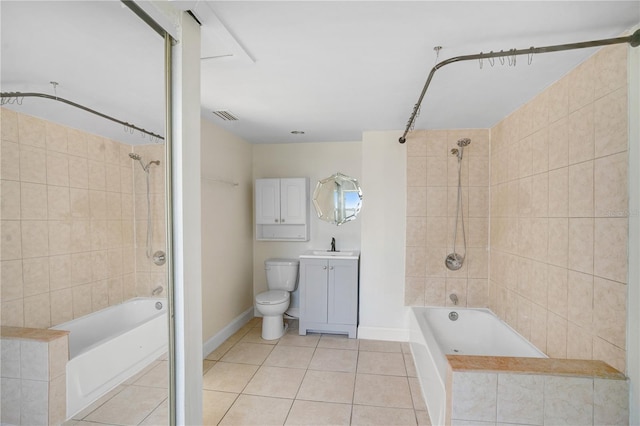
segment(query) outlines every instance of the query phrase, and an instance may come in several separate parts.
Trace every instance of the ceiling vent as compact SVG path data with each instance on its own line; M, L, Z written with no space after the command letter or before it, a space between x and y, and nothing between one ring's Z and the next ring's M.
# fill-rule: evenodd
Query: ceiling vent
M231 112L223 110L219 110L217 111L213 111L213 114L217 116L221 119L227 121L236 121L239 119L231 113Z

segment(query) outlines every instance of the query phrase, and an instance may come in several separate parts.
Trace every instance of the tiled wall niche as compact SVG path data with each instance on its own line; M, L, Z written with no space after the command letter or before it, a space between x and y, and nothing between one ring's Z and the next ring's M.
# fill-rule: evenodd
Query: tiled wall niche
M136 235L146 231L146 210L139 212L147 201L145 196L139 196L141 186L134 166L140 167L129 158L132 146L2 108L0 112L1 148L0 188L1 194L1 246L0 259L2 311L0 324L8 326L47 328L137 296L148 296L152 287L151 268L136 258L136 244L147 240ZM134 149L148 159L156 159L155 150L164 146L138 146ZM156 195L164 184L163 179L152 179L155 203L161 202ZM164 206L153 212L156 218L163 218ZM164 227L157 234L164 250ZM145 230L141 231L142 223L135 220L141 214L144 218ZM136 270L143 271L140 280L136 279ZM164 175L160 167L157 176Z
M491 150L491 244L490 307L520 333L553 358L600 359L621 371L625 372L628 219L627 170L628 121L627 104L627 45L617 45L602 49L492 129Z
M490 130L490 149L477 142L489 139L489 131L415 131L407 141L407 233L405 305L449 306L448 293L457 292L463 306L488 307L552 358L602 359L621 371L625 372L628 219L627 180L628 113L627 108L627 45L605 47ZM472 142L463 162L464 201L467 208L470 246L467 267L454 274L444 268L444 257L451 248L454 211L454 159L449 152L459 137L470 137ZM483 162L483 170L491 175L470 176L472 168L480 173L477 161ZM490 237L483 241L484 221L490 221ZM490 277L487 291L484 278ZM490 240L489 252L483 250Z
M409 306L447 306L452 304L449 295L455 292L461 306L487 306L488 292L489 185L489 131L481 129L416 131L407 138L407 231L405 304ZM458 157L451 154L451 149L457 148L457 140L470 137L472 143L465 148L461 167L462 197L468 259L459 271L450 271L445 266L445 257L452 251L455 225L458 177ZM462 229L459 223L456 246L457 253L464 253Z

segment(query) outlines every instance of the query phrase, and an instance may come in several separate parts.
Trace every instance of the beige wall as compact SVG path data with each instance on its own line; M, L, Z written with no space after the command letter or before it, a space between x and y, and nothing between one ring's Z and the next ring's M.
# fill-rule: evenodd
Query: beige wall
M407 139L407 247L405 301L406 306L445 306L452 305L449 295L455 292L461 306L486 307L488 292L489 183L489 131L481 129L415 131ZM471 144L465 148L461 168L462 201L467 248L466 260L460 270L452 271L445 268L445 257L452 252L456 217L458 174L458 158L450 153L460 138L471 138ZM456 252L464 255L464 243L461 223L457 225Z
M144 285L136 287L136 260L134 243L135 223L134 186L133 182L134 164L128 156L131 146L2 108L2 164L0 172L2 197L1 266L2 325L46 328L79 317L138 295L146 295L150 279L142 278ZM161 192L162 180L156 187L156 192ZM162 151L163 145L151 149ZM145 148L137 147L146 156Z
M564 358L600 359L625 372L628 214L627 187L627 87L626 44L602 49L548 89L505 119L492 129L491 182L491 258L490 306L497 314L551 357Z
M253 183L251 166L252 148L247 142L203 119L202 124L201 162L202 226L202 286L203 340L207 341L236 318L253 305L253 260L252 205Z
M320 142L318 143L284 144L261 144L253 145L253 178L310 177L310 197L318 181L339 171L360 180L362 173L362 142ZM271 257L297 258L303 251L313 248L329 248L331 238L335 236L337 249L360 249L361 222L359 218L339 226L329 224L318 219L312 205L310 205L310 242L287 242L253 241L253 287L254 295L267 290L264 269L264 261ZM363 212L367 207L367 185L360 181L363 193ZM297 294L295 294L291 305L297 304ZM253 210L251 216L253 221Z

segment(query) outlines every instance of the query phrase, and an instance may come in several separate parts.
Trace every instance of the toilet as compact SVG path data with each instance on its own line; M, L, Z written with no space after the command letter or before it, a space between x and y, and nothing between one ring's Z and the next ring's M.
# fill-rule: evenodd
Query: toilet
M266 340L272 340L280 338L286 330L283 319L283 315L289 306L290 300L290 293L296 289L298 280L299 261L295 259L274 258L265 260L265 267L268 291L258 294L255 299L255 306L258 312L263 315L262 328L262 338Z

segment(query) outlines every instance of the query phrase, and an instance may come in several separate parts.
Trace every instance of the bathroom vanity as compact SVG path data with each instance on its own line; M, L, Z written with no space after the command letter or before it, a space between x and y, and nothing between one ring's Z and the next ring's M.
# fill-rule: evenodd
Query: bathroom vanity
M300 256L299 287L300 301L299 334L304 335L309 331L342 334L348 334L349 338L356 338L358 319L359 263L359 251L336 251L310 250Z

